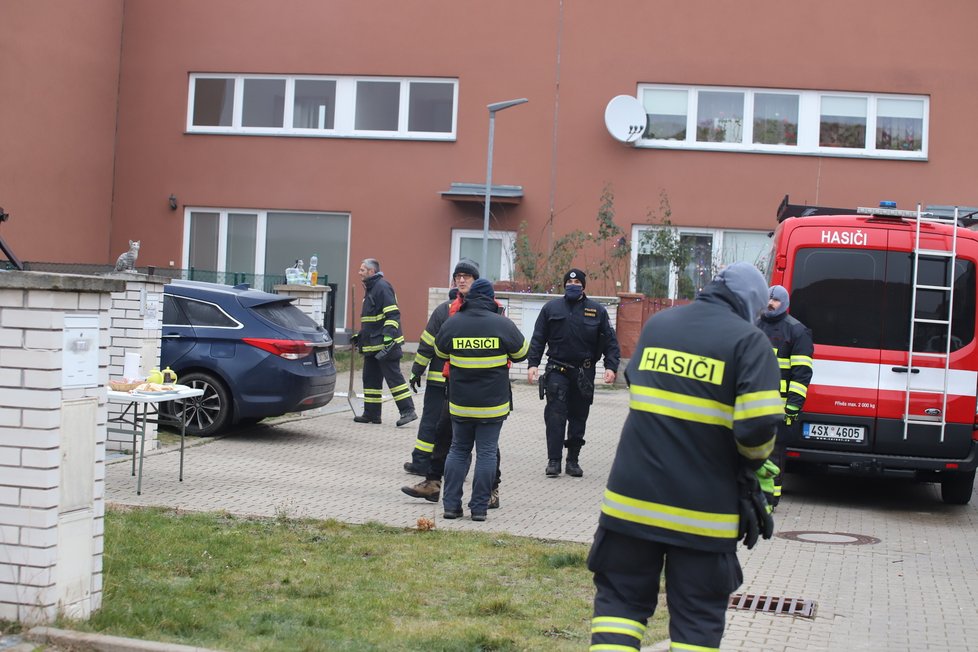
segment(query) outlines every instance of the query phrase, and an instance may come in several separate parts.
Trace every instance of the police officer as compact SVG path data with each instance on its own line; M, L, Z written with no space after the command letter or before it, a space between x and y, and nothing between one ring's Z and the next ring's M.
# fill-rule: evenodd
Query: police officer
M361 317L361 329L354 339L364 357L363 367L364 409L363 414L354 417L354 422L381 424L382 384L386 381L400 413L396 425L401 426L418 419L409 387L400 370L401 349L404 339L400 324L400 314L394 290L381 271L379 262L373 258L363 259L358 271L365 288Z
M473 521L484 521L488 510L493 479L496 472L498 440L503 422L509 414L512 398L509 377L509 364L526 358L528 347L526 339L514 323L497 311L492 284L485 279L477 279L471 286L457 314L444 323L435 342L435 351L439 358L449 360L449 407L453 431L451 447L445 462L444 489L442 496L445 519L461 518L463 483L470 467L473 446L477 452L469 507Z
M804 404L813 374L813 360L814 348L811 330L788 313L790 298L786 289L779 285L769 287L769 301L758 322L758 327L768 336L778 361L781 373L780 393L784 400L784 419L778 430L778 435L772 460L779 470L773 481L773 494L768 500L773 506L778 504L782 491L782 482L786 445L790 430L794 427Z
M566 471L569 476L581 477L583 472L579 464L579 451L585 443L584 434L594 390L595 364L600 356L604 356L604 383L614 383L619 365L620 353L617 338L605 307L585 295L586 275L582 270L573 268L564 275L564 298L555 299L544 305L536 321L528 357L528 381L532 384L538 381L540 363L546 346L548 359L544 375L540 380L545 390L547 402L544 412L547 439L548 461L545 474L550 477L560 476L562 449L567 448Z
M773 449L776 428L784 413L778 389L778 368L767 339L753 324L767 297L767 285L761 273L748 263L734 263L719 274L692 303L657 313L647 321L625 373L631 392L630 407L604 494L598 526L588 559L596 588L590 649L639 650L648 619L655 611L663 565L669 610L671 650L718 650L730 594L743 582L735 547L740 538L751 548L760 534L769 539L774 526L755 475Z

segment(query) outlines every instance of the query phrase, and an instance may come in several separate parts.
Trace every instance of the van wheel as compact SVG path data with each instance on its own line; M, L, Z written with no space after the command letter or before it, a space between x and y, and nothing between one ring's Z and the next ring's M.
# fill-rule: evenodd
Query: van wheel
M184 420L187 435L207 437L217 434L230 424L232 405L230 394L223 382L211 374L203 372L193 372L181 377L181 384L204 391L203 396L186 399L175 410Z
M949 476L941 482L941 494L943 502L950 505L964 505L969 503L973 494L975 477L975 471L964 473L957 473Z

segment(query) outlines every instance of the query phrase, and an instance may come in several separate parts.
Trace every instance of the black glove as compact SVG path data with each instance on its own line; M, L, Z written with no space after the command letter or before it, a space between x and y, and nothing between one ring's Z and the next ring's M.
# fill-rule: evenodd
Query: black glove
M421 385L422 381L421 377L414 373L412 373L409 378L409 384L413 392L417 394L418 389Z
M774 530L774 522L754 471L744 467L738 474L738 506L740 517L740 527L738 537L748 549L752 549L756 543L759 535L765 539L770 539Z
M788 426L792 426L794 422L798 417L800 413L800 407L790 405L786 405L785 408L784 423Z
M349 338L350 344L355 346L358 344L359 338L360 337L359 333L352 333Z
M387 358L396 345L396 342L391 338L385 338L385 342L383 346L380 350L375 353L375 359L379 361Z

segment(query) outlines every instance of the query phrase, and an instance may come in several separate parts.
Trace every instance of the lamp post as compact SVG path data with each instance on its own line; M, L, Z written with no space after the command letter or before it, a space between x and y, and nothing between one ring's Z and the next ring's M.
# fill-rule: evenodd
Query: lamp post
M488 274L488 238L490 215L490 208L492 175L494 128L495 114L499 111L528 102L528 98L521 98L487 105L489 113L489 130L488 147L487 178L486 182L482 250L482 259L481 263L485 274Z

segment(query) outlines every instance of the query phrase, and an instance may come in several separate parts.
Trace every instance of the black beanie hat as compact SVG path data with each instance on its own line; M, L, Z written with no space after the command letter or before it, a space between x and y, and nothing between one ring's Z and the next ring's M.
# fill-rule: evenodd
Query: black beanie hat
M480 276L478 264L467 258L463 258L458 261L455 267L453 274L453 278L456 274L463 273L472 275L473 279L479 279Z
M570 279L576 279L580 280L582 287L586 287L586 274L581 270L576 268L572 268L564 275L563 282L565 286Z
M479 295L483 295L492 299L495 295L493 285L486 279L477 279L470 287L468 295L469 298Z

